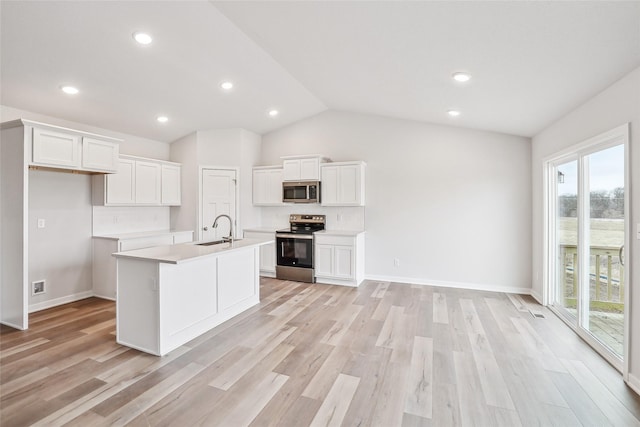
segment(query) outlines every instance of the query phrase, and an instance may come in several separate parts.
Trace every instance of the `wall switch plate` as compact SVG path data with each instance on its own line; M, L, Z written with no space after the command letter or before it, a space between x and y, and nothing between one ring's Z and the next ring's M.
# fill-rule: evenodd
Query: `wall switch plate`
M38 219L37 222L37 227L40 228L45 228L45 219Z
M395 258L394 261L394 265L395 267L399 267L400 265L400 260L397 258Z

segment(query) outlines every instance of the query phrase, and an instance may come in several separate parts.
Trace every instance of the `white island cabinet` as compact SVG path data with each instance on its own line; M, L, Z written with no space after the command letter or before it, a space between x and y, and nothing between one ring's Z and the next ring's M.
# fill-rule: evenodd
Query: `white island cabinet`
M245 239L206 247L189 243L116 253L118 274L117 293L117 343L159 356L166 354L234 316L259 303L259 260L260 246L269 243L273 244L273 240Z

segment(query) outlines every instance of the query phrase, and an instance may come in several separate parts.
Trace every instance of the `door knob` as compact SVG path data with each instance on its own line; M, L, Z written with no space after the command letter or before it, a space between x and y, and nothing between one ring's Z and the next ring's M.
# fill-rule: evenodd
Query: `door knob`
M208 231L208 227L206 226L204 227L203 228L204 231Z

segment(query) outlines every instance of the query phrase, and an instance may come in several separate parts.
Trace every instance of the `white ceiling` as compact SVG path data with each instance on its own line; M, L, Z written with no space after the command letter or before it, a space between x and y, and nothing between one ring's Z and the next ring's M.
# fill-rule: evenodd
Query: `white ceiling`
M400 1L378 2L272 2L138 1L116 2L1 2L1 104L167 142L199 129L241 127L261 134L330 108L531 136L640 65L640 1L612 2L420 2ZM145 47L137 46L130 34L141 29L154 35L154 43ZM450 73L460 70L470 71L474 78L465 85L452 82ZM58 86L68 83L78 86L82 93L72 97L61 93ZM226 78L237 84L232 93L222 93L217 85ZM162 126L154 121L158 114L167 114L171 120ZM454 107L463 113L453 120L445 112ZM282 111L275 120L265 114L271 107Z

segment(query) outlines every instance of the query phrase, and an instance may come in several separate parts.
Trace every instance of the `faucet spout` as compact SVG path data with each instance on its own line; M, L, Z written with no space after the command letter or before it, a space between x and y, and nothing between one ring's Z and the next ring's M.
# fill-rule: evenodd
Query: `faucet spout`
M219 219L222 217L226 217L229 221L230 225L229 236L225 238L224 236L222 240L228 240L229 242L233 242L233 221L231 217L229 215L225 214L221 214L216 217L212 226L212 228L217 228Z

